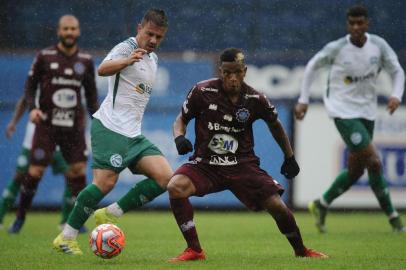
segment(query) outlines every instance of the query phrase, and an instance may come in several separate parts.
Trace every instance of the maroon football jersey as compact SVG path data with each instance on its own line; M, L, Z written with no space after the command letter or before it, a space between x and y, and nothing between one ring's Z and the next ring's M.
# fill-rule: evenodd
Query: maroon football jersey
M196 138L194 147L195 151L191 159L196 161L214 165L235 165L239 163L259 160L254 151L254 142L252 126L253 122L258 119L262 119L269 124L277 120L277 113L274 107L265 96L243 82L239 99L237 104L233 104L223 90L221 79L212 79L197 83L189 93L182 107L182 117L186 124L195 117L195 128Z
M25 93L28 105L30 109L36 108L35 103L37 89L39 88L39 108L45 113L46 117L44 124L65 128L71 128L84 124L84 112L82 102L81 88L83 87L85 95L87 107L90 114L93 114L98 109L97 98L97 91L95 82L94 65L90 54L81 53L78 49L75 54L68 56L59 50L56 45L40 51L35 58L31 67L25 86Z

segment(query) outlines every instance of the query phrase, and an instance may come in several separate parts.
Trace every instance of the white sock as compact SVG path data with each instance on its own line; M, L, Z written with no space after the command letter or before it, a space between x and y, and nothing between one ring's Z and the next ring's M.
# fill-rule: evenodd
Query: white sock
M63 230L63 235L65 239L75 239L77 236L79 231L76 229L75 229L68 224L66 223Z
M393 219L399 217L399 215L397 211L396 210L391 214L389 215L389 219Z
M121 217L124 213L123 211L117 203L116 202L110 205L106 208L106 212L109 214L111 214L117 217Z
M320 201L320 204L326 208L330 207L329 206L329 205L325 200L323 196L322 196L319 201Z

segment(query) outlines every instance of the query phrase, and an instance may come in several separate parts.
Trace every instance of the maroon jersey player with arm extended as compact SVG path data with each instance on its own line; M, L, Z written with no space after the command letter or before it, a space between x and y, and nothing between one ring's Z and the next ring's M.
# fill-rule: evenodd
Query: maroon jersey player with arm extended
M253 151L254 143L252 125L259 118L266 122L274 138L285 155L285 159L280 172L288 178L294 178L299 171L289 140L278 118L275 108L265 96L244 83L244 79L247 68L244 62L244 54L240 49L230 48L223 51L220 57L220 78L200 82L192 89L183 105L181 114L177 118L173 126L173 133L179 154L185 154L193 149L191 142L185 138L186 127L190 120L194 118L196 138L195 145L195 151L189 162L178 168L168 185L168 189L171 207L179 227L188 245L184 252L169 261L175 262L205 259L205 255L200 245L193 219L193 209L188 197L193 196L203 196L207 194L225 190L229 190L244 204L253 211L265 210L270 213L275 220L279 229L287 238L294 250L296 256L327 258L325 254L306 248L303 243L299 229L291 212L279 196L283 193L283 188L269 175L259 167L259 159Z
M16 219L12 226L14 233L18 233L24 223L26 211L30 206L39 182L46 168L50 164L55 147L59 145L62 154L69 165L69 170L67 174L67 180L73 196L77 195L86 185L85 173L86 169L85 116L82 104L81 88L83 87L88 111L91 116L97 109L97 93L94 72L94 65L90 55L80 52L76 43L80 33L79 22L77 18L71 15L63 15L59 21L57 31L59 40L58 45L41 50L37 55L31 67L26 83L25 90L30 113L30 120L36 124L35 134L33 140L29 170L27 175L23 181L23 186ZM34 101L38 94L38 104ZM39 96L36 89L40 91Z

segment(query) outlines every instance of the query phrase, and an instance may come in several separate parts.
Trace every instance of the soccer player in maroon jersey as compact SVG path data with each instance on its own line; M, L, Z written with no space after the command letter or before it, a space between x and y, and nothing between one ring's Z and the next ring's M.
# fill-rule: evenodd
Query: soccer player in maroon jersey
M88 111L91 115L98 109L97 98L97 92L95 80L94 65L90 55L79 51L77 44L77 40L80 35L79 20L71 15L64 15L59 20L57 31L59 42L54 46L41 50L33 61L25 86L25 93L30 112L29 117L36 125L31 152L30 164L27 176L23 180L20 201L16 218L10 232L19 232L24 223L26 211L30 206L40 180L46 167L50 164L55 147L59 145L62 155L69 165L69 170L67 174L68 184L74 197L86 186L85 174L87 157L85 139L85 116L82 104L81 88L83 87ZM40 90L37 107L35 103L38 87Z
M299 167L296 161L288 138L277 116L277 111L264 94L259 93L244 82L247 67L244 62L244 54L240 49L230 48L223 51L220 57L220 78L203 81L194 86L183 105L182 110L176 119L173 126L173 133L178 153L182 155L194 150L192 144L185 136L187 125L191 119L195 118L195 129L196 137L194 153L189 162L178 168L168 185L168 189L171 207L178 225L187 243L187 248L178 256L169 260L173 262L200 260L204 260L206 256L200 245L193 219L193 208L189 201L188 196L203 196L207 194L225 190L229 190L243 203L250 209L254 211L265 210L270 213L276 222L279 229L287 238L294 250L296 257L309 257L328 258L325 254L309 249L304 246L300 232L292 213L284 203L280 196L283 192L282 186L263 170L259 166L259 159L253 151L254 143L252 125L259 118L266 122L274 138L284 153L285 159L281 168L281 174L290 179L296 176L299 172Z

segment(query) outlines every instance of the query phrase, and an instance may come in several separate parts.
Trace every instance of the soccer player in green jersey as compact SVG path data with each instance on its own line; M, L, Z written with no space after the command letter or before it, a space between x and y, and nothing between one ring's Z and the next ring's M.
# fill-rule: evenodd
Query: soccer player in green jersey
M79 195L74 208L63 231L53 242L54 248L67 254L82 255L76 240L79 229L93 212L97 205L107 193L112 190L118 180L119 173L127 167L134 173L146 175L148 177L136 185L123 197L116 203L95 212L96 223L115 223L118 217L132 208L139 207L163 193L173 172L168 162L159 149L140 133L143 114L150 97L158 67L158 57L154 52L165 36L168 26L166 15L164 11L157 9L150 9L144 16L137 28L137 35L126 40L115 46L106 57L98 68L99 76L109 76L109 89L106 97L98 110L93 116L91 132L91 142L93 157L93 183L85 188Z
M349 150L347 169L341 172L327 191L318 199L309 204L309 209L316 219L316 225L320 232L326 232L325 221L328 207L334 200L350 188L363 174L365 169L368 171L369 183L382 209L388 217L390 223L394 231L405 231L398 213L392 204L387 184L382 172L382 165L377 151L372 141L377 106L376 87L376 80L381 69L385 69L391 76L392 80L393 90L387 104L387 109L390 114L394 113L400 104L404 90L405 76L402 68L395 53L385 40L378 36L367 33L368 27L368 13L366 8L362 6L354 6L347 11L347 27L349 34L345 37L329 43L309 61L306 67L299 100L295 108L295 115L298 120L302 120L306 113L309 101L309 90L315 71L322 66L330 68L327 91L324 97L324 103L329 115L333 120L340 134Z

